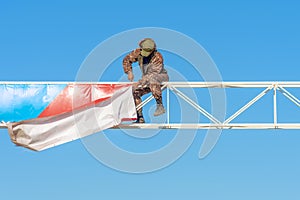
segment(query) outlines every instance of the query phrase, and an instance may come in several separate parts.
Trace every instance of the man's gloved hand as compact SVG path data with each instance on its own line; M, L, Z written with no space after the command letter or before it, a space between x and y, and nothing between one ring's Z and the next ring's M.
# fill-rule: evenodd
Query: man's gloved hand
M134 80L134 76L131 70L130 72L129 70L128 75L128 80L132 82Z

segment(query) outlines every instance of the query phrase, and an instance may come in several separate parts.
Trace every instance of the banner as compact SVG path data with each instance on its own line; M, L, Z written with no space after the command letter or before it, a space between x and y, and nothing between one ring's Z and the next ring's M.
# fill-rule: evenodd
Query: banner
M120 124L124 120L136 120L136 112L134 102L132 95L132 89L130 84L73 84L0 84L0 121L6 122L11 139L16 144L34 150L39 151L83 137Z

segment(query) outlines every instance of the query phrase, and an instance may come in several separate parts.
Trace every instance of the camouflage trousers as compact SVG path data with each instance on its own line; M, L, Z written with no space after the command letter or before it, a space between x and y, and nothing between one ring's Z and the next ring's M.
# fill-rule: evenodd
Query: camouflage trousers
M156 101L157 104L162 104L162 95L161 84L162 82L166 82L170 79L169 78L167 73L164 73L160 74L147 74L142 77L137 83L133 84L133 95L135 103L136 106L140 104L142 101L141 97L146 94L150 93L151 92ZM142 109L142 108L138 110L137 109L137 114L138 118L143 116Z

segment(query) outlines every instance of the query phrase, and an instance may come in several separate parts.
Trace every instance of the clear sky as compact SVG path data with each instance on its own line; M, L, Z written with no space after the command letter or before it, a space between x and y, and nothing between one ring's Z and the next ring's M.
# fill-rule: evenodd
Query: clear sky
M216 64L224 81L299 81L300 30L299 26L300 16L300 3L294 0L278 1L239 1L235 0L221 1L108 1L17 1L13 0L0 2L0 81L74 81L81 64L90 52L100 43L113 35L129 29L145 27L159 27L172 29L183 33L194 39L205 48ZM300 169L300 133L295 130L225 130L213 151L203 160L198 160L198 152L206 131L198 131L195 140L187 152L173 164L161 170L145 174L130 174L117 171L103 165L87 152L80 140L38 153L18 147L11 143L6 129L0 131L0 199L146 199L272 199L299 199ZM154 141L147 140L137 141L121 132L113 131L110 137L117 143L135 151L153 150L163 142L170 140L168 134L155 136ZM231 114L259 91L248 94L241 94L229 91L227 111ZM258 108L249 111L249 115L242 118L247 121L254 119L269 119L264 110L271 103L266 100L259 103ZM278 118L283 121L297 121L296 107L292 105L282 108L282 115ZM119 80L120 72L115 73L112 69L109 73L113 80ZM121 62L115 62L114 66L121 68ZM184 71L180 66L174 66L179 72ZM173 60L166 60L166 65L170 65ZM284 98L280 98L280 105L285 102ZM295 91L295 95L299 97L299 92Z

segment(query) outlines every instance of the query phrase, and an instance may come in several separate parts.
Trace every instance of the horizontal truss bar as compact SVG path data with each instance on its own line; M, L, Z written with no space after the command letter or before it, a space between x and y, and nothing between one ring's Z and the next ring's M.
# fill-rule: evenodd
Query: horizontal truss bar
M270 86L271 85L279 85L282 87L300 87L300 82L298 81L288 81L290 82L283 81L277 82L273 81L259 82L251 81L249 82L169 82L163 83L163 85L177 87L182 87L203 88L265 88ZM79 82L73 81L56 81L58 82L52 81L0 81L0 85L9 84L132 84L132 82L98 82L78 81Z
M122 124L118 126L111 128L112 129L292 129L297 130L295 129L300 129L300 123L280 123L276 124L272 123L247 123L249 124L241 123L219 124L200 123L198 124L190 124L184 123L186 124L176 123L165 124L161 123L153 124L144 123L144 124L135 123L133 124ZM0 128L7 128L7 126L2 124L1 123Z
M168 83L164 83L164 84L178 88L182 87L201 88L266 88L270 86L281 85L279 86L286 87L294 87L299 88L300 86L300 82L166 82Z
M3 124L0 124L0 128L7 128L7 125Z
M186 124L188 123L182 124L178 123L162 124L150 124L144 123L146 124L123 124L113 128L116 129L300 129L300 123L281 123L274 125L276 124L270 123L255 123L245 124L241 123L227 124L211 124L205 123L201 124Z

